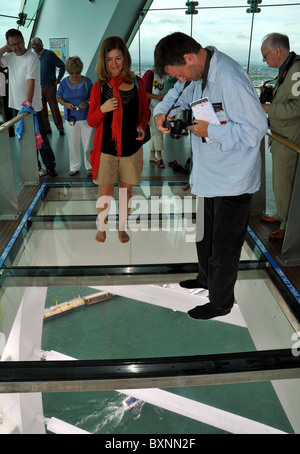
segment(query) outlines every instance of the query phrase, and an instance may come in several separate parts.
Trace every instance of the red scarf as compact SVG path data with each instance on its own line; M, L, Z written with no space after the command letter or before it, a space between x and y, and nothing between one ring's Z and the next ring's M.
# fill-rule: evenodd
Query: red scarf
M114 139L117 152L117 156L120 157L122 154L122 127L123 109L122 102L119 90L119 86L123 83L123 79L121 76L117 76L110 79L108 83L113 90L113 97L115 97L119 100L119 104L117 109L113 111L112 130L112 141Z

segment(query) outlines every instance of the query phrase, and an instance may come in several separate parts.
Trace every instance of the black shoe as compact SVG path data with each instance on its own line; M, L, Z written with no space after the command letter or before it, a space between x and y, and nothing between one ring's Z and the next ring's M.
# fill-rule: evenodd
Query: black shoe
M229 314L232 310L221 310L215 309L211 303L209 303L202 306L198 306L189 311L188 312L189 317L194 319L201 320L206 320L217 317L222 316Z
M195 289L200 288L207 289L208 291L208 286L200 283L199 282L197 279L191 279L193 280L188 280L179 282L179 284L182 288L191 289Z
M48 166L50 167L46 167L47 173L50 177L56 177L57 175L56 171L55 170L54 166Z

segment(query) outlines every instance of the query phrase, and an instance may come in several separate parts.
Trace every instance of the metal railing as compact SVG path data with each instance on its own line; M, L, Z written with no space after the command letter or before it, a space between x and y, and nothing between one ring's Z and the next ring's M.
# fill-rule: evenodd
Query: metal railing
M278 257L281 263L285 266L296 266L300 265L300 237L299 233L300 223L300 210L299 206L300 194L300 161L298 157L298 161L295 173L292 193L290 203L286 228L280 257ZM267 135L273 139L278 141L288 147L292 150L300 154L300 146L286 138L274 132L268 132Z

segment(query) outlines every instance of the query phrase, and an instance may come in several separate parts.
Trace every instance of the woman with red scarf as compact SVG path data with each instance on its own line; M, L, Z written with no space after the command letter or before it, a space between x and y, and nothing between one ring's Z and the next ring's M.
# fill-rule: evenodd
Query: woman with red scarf
M98 213L98 230L96 238L97 242L104 243L106 239L106 221L110 206L110 201L113 196L115 182L119 181L119 223L118 232L121 243L127 243L130 238L125 230L130 208L130 202L132 194L132 186L140 184L143 162L143 142L146 127L150 117L150 113L145 86L141 78L135 76L131 69L131 58L126 45L120 37L109 37L102 43L96 69L98 80L93 87L90 100L90 107L87 120L89 125L96 128L94 140L94 148L91 154L91 161L94 183L99 185L99 198L97 203Z

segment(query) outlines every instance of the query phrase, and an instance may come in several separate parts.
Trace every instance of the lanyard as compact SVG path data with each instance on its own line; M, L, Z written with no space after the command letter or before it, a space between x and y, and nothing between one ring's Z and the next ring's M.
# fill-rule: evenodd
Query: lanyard
M279 74L275 80L278 80L277 85L275 85L273 94L273 98L274 100L275 96L277 93L280 86L284 81L287 74L289 70L292 66L297 55L296 56L295 52L291 52L289 57L283 69L280 74Z
M207 49L206 48L207 55L204 68L202 80L202 93L201 97L203 97L203 93L205 89L207 83L207 79L210 65L210 62L213 55L213 53L211 50Z

